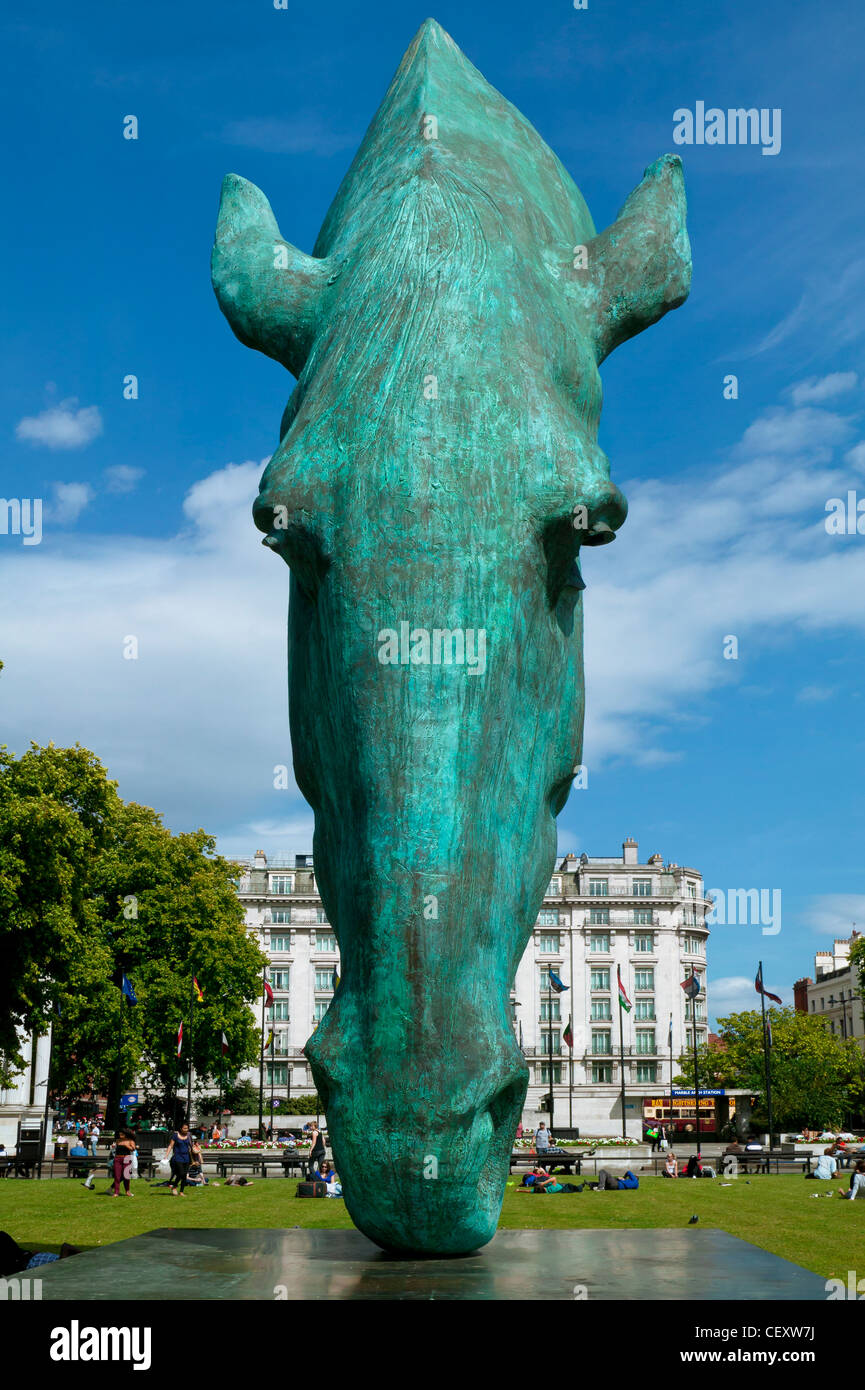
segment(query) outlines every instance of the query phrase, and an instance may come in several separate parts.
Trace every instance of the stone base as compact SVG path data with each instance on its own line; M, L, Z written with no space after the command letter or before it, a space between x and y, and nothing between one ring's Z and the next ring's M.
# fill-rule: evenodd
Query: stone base
M184 1230L162 1229L38 1269L44 1301L338 1300L576 1300L790 1300L825 1301L825 1281L820 1277L720 1230L679 1228L626 1230L503 1230L477 1254L460 1258L421 1260L386 1255L357 1231L315 1230Z

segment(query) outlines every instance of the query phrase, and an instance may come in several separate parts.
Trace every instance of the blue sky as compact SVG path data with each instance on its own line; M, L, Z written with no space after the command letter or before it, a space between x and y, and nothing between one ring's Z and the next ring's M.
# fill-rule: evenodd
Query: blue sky
M562 3L461 3L433 12L483 74L529 118L576 178L599 228L610 222L648 163L673 146L673 111L705 106L782 109L782 148L774 157L753 146L683 146L695 278L689 303L607 360L600 441L632 509L615 546L586 555L588 789L574 793L560 820L562 847L612 854L631 833L645 851L700 868L709 886L782 889L782 932L765 937L758 926L717 927L709 951L713 1012L757 1001L749 981L762 954L768 987L786 996L828 938L865 922L862 700L865 536L826 534L826 499L865 489L861 131L862 14L856 4L651 5L591 0L585 12ZM275 8L267 1L7 8L1 28L7 75L0 98L7 137L3 370L0 374L0 495L46 499L42 545L0 534L0 714L6 743L81 741L102 755L124 795L157 806L175 830L205 824L230 853L308 849L311 817L296 792L273 789L273 765L289 761L284 667L287 572L260 547L247 511L292 383L280 366L237 345L215 305L207 268L222 174L235 170L265 189L286 237L307 251L407 44L429 11L409 3ZM138 116L139 140L123 140L123 117ZM138 636L139 660L123 660L123 637ZM126 374L139 377L139 400L122 399ZM723 399L725 373L739 377L738 400ZM739 638L738 660L723 659L726 635Z

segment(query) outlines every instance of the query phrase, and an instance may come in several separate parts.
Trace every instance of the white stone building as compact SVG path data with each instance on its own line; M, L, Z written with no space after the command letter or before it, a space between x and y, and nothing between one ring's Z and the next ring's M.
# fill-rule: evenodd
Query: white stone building
M514 1027L531 1071L525 1119L531 1123L549 1090L549 1047L553 1049L554 1127L578 1127L585 1136L622 1133L617 966L633 1008L623 1015L626 1123L629 1136L641 1137L644 1117L658 1113L649 1102L670 1095L670 1018L675 1072L679 1057L693 1042L691 1007L679 985L693 970L702 987L696 1002L698 1043L705 1042L707 1026L705 914L710 910L699 871L664 862L658 853L640 864L636 841L625 840L621 857L567 856L559 861L530 941L518 969L511 995ZM270 862L261 850L246 865L239 887L249 929L269 957L274 1003L266 1015L274 1030L274 1057L265 1066L265 1083L285 1106L290 1095L312 1092L312 1078L302 1048L330 1002L339 959L336 940L318 895L311 854ZM550 967L569 989L550 998L547 985ZM562 1039L569 1015L572 1019L573 1052ZM246 1073L256 1083L256 1070Z
M35 1068L32 1064L34 1048L34 1035L24 1036L22 1050L25 1063L25 1070L16 1077L12 1086L6 1089L0 1089L0 1140L11 1152L15 1148L20 1122L43 1122L45 1112L50 1046L50 1034L35 1038Z
M858 970L850 964L849 956L850 948L854 941L861 938L861 934L854 929L848 939L834 939L832 950L819 951L815 955L814 973L816 978L806 977L794 983L795 1006L800 1011L826 1017L831 1032L843 1039L854 1039L860 1048L865 1052L865 1022Z

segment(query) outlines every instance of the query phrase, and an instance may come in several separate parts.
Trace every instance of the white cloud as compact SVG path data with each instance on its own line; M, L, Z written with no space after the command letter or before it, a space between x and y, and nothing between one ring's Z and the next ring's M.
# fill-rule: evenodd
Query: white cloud
M93 499L95 494L89 484L76 482L66 483L60 482L53 485L54 500L46 510L46 520L58 526L70 526L76 523L80 515Z
M832 698L836 691L836 687L816 685L804 686L797 694L796 698L798 702L813 703L820 703Z
M104 477L106 481L106 491L113 494L125 494L133 491L137 484L144 475L145 470L123 464L110 467L104 471Z
M760 1008L760 999L755 990L754 978L737 976L713 978L709 976L707 984L707 995L710 1007L710 1011L712 1019L732 1013Z
M821 378L813 377L795 385L791 390L791 397L795 406L821 403L853 389L858 381L857 372L850 371L830 374Z
M82 448L103 433L102 417L97 406L77 408L77 398L70 398L55 406L49 407L36 416L23 418L16 427L16 436L19 440L57 450Z
M827 894L813 899L807 903L802 915L804 920L809 922L815 934L823 938L821 949L831 949L831 943L836 938L848 940L855 925L860 933L865 931L865 895L847 894ZM813 960L807 969L813 969Z

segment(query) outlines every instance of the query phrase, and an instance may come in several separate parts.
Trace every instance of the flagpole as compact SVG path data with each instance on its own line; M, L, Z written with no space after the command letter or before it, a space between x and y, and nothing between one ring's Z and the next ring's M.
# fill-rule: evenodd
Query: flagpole
M270 1089L270 1128L273 1129L274 1111L274 1083L275 1061L275 1029L272 1028L271 1034L270 1057L271 1080Z
M262 1138L263 1124L263 1087L264 1065L264 1035L266 1004L265 992L263 988L262 999L262 1019L261 1024L260 1047L259 1092L259 1113L258 1118L259 1138ZM266 964L262 970L262 984L266 984Z
M769 1132L769 1151L771 1152L773 1144L773 1125L769 1052L767 1044L767 1032L765 994L763 978L762 961L760 961L758 967L762 1013L764 1064Z
M698 1160L701 1156L701 1142L699 1096L698 1068L697 1033L697 997L699 990L693 994L691 1002L692 1011L694 1059L695 1103L697 1145L696 1151ZM696 978L693 971L692 978Z
M187 1105L186 1120L191 1129L192 1101L192 1079L193 1057L194 1021L194 975L190 983L189 1034Z
M552 980L548 971L548 1031L549 1053L549 1081L550 1085L549 1096L549 1106L550 1120L549 1131L551 1141L553 1134L554 1110L553 1067L553 1040L552 1017Z
M569 1129L573 1132L573 1078L574 1074L573 1067L573 1020L571 1014L571 1041L569 1045ZM570 978L573 986L574 973L573 968L573 913L569 928L569 950Z
M620 1052L621 1096L622 1120L622 1132L623 1138L627 1138L626 1127L625 1070L623 1036L623 1010L621 994L621 988L617 988L617 992L619 1016ZM617 979L617 987L620 980L620 972Z
M670 1100L669 1113L668 1136L669 1146L672 1150L673 1117L673 1015L671 1011L670 1017L669 1034L670 1066Z

